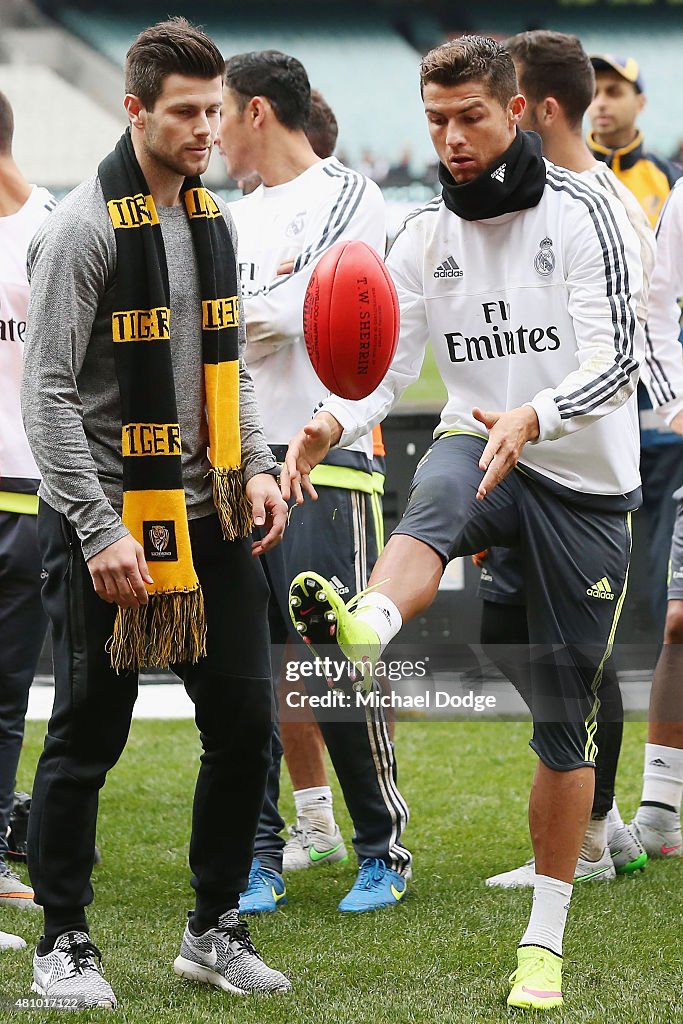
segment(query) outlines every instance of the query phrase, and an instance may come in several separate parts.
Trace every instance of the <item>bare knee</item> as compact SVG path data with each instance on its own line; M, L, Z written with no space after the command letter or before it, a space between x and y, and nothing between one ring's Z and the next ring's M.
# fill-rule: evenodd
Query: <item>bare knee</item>
M667 611L664 632L664 644L683 644L683 600L669 600L667 607Z

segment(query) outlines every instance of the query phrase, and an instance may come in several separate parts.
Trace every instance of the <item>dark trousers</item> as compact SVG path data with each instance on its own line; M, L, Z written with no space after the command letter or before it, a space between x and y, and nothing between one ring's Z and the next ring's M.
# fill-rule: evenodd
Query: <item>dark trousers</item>
M6 834L9 826L14 794L17 768L21 750L29 692L46 632L47 620L40 600L41 562L37 539L36 516L0 511L0 859L4 859L7 851Z
M338 488L320 487L319 500L294 508L283 544L265 556L264 563L272 594L269 614L275 678L280 674L276 658L283 656L296 662L310 660L311 655L294 630L288 612L288 587L294 575L311 567L330 580L336 575L349 586L343 600L349 600L365 582L378 553L367 511L368 495ZM412 856L401 839L409 817L408 807L398 787L396 756L383 709L367 708L347 717L314 708L315 715L354 826L353 846L359 861L379 857L393 869L409 875ZM269 775L265 801L256 837L255 852L265 866L281 872L284 842L279 832L285 826L278 809L282 747L277 723L272 738L273 760ZM320 696L329 691L324 678L304 677L307 693ZM339 658L337 648L322 653Z
M65 518L41 501L38 529L46 576L42 599L51 621L55 667L55 702L35 780L28 834L28 864L37 901L44 906L47 938L86 924L84 909L94 898L91 882L99 792L125 747L138 687L137 672L114 673L105 646L112 633L116 608L97 597L77 537ZM237 907L240 892L246 887L270 758L272 695L266 611L269 591L260 565L250 555L250 541L223 542L216 515L189 522L192 556L205 598L208 654L196 664L173 667L192 699L203 749L195 792L189 858L196 898L195 921L198 927L210 927L224 910Z

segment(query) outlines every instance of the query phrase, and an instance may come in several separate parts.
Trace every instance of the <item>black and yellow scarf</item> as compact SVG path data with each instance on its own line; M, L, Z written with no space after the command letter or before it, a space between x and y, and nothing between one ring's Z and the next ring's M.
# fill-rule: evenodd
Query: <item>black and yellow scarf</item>
M205 654L206 633L202 592L192 561L181 461L181 442L172 365L170 292L164 244L157 211L135 154L129 128L97 171L117 241L117 261L112 332L121 403L123 472L123 522L143 547L155 583L147 587L150 599L146 608L118 610L111 650L112 666L118 670L196 661ZM202 305L202 344L213 497L226 540L246 536L251 528L251 509L243 489L239 425L238 292L233 244L220 209L198 177L186 179L180 192L190 224L198 265Z

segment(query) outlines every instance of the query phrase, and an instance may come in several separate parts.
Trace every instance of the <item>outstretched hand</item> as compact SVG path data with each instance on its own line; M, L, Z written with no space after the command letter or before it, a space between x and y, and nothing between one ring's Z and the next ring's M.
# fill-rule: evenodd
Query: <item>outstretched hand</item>
M325 457L330 449L340 438L342 431L341 425L331 414L323 412L317 415L290 441L280 479L283 498L287 501L293 495L297 505L303 504L305 491L314 501L319 496L310 480L310 473Z
M537 415L533 407L527 405L505 412L492 412L474 408L473 416L487 428L489 438L479 463L479 468L483 470L484 474L476 495L477 500L483 500L490 491L501 482L516 465L525 444L529 441L537 439L540 431Z

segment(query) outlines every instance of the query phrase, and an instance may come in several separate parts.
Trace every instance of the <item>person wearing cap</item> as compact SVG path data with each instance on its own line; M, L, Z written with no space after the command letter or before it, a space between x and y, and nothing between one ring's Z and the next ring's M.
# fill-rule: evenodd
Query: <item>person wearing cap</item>
M643 79L636 59L608 54L591 55L596 78L595 97L587 112L593 129L587 136L587 143L596 158L605 162L636 197L654 226L675 181L683 175L683 169L646 151L636 121L646 102ZM657 635L662 635L667 611L667 579L670 543L676 514L673 492L683 486L683 437L667 427L655 411L644 386L639 384L638 397L641 444L640 468L643 487L643 505L649 555L650 581L649 591L651 616Z
M625 57L608 54L600 54L590 56L596 76L596 90L594 99L587 112L592 125L586 141L596 158L606 163L637 198L654 228L663 204L674 182L683 174L683 170L675 164L645 151L643 137L635 122L646 104L643 79L637 61L632 57Z

